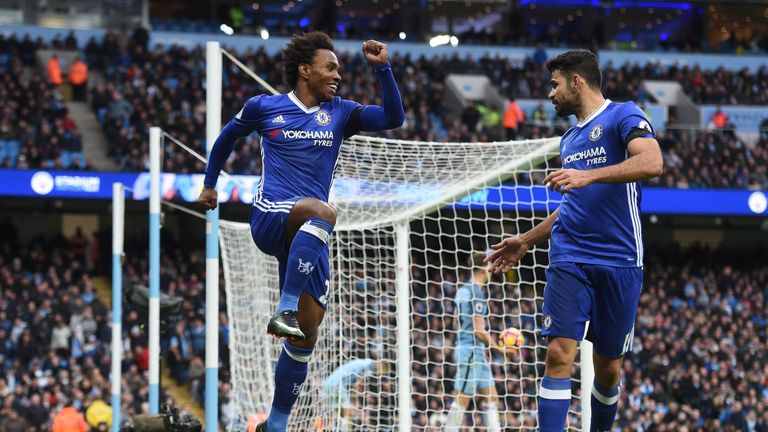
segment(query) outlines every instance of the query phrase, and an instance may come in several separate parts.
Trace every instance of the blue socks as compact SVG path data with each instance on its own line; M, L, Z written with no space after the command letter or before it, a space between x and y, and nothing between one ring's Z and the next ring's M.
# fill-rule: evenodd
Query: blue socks
M282 290L277 310L278 313L288 310L294 311L298 310L298 302L302 292L307 285L318 264L318 259L321 253L326 253L328 240L333 229L333 225L321 218L311 217L303 224L292 241L286 263L285 275L282 284Z
M267 432L284 432L287 428L288 420L292 407L301 393L307 374L309 360L313 349L302 348L296 347L285 341L283 350L278 360L275 370L275 387L271 411L267 420Z
M617 412L620 384L610 389L604 387L595 379L593 382L593 386L591 400L591 414L592 412L590 432L610 432Z
M571 378L552 378L545 375L541 383L538 399L538 418L539 430L542 432L563 432L571 399Z

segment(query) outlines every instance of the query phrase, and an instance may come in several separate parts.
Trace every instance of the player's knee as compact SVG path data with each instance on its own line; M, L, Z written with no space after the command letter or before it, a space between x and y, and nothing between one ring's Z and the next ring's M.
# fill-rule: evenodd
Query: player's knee
M620 380L620 374L622 359L612 359L599 356L595 356L594 361L595 376L600 384L607 388L611 388L618 384Z
M305 339L302 340L292 341L291 344L301 348L308 349L313 349L317 342L318 336L317 329L301 329L305 336Z
M335 208L331 205L327 203L322 202L321 205L315 206L315 213L314 217L318 217L335 226L337 217L337 213Z
M330 204L314 198L304 198L296 203L296 204L291 212L291 219L300 225L311 218L321 218L335 227L337 215L336 209Z
M574 355L568 347L558 341L551 341L547 349L546 360L546 365L549 372L570 373Z

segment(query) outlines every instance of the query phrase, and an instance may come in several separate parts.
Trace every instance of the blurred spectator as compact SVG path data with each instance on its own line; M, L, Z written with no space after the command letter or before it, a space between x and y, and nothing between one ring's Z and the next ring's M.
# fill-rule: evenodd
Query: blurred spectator
M525 118L523 113L520 107L515 100L514 97L511 97L504 113L502 124L506 131L506 140L513 140L517 139L518 127L524 122Z
M71 246L76 259L81 260L85 260L86 251L88 247L89 241L82 231L82 227L77 226L75 232L69 240Z
M69 405L64 408L54 417L51 432L88 432L89 428L82 414L73 406Z
M532 120L534 125L542 127L546 127L550 124L547 113L544 107L544 103L539 103L532 113Z
M168 367L172 372L175 379L180 382L186 382L188 377L188 368L192 353L188 331L184 322L179 322L175 327L171 336L166 356Z
M532 57L533 62L537 65L541 66L546 64L547 60L547 56L546 51L542 43L538 43Z
M112 94L112 100L109 104L108 114L108 118L112 120L117 120L124 124L128 122L133 111L132 105L124 99L121 93L114 91Z
M70 82L73 88L73 99L76 101L86 101L86 91L88 75L88 69L86 64L82 60L80 56L77 56L70 68L68 76Z
M462 121L464 125L469 131L473 131L477 128L480 117L480 113L476 107L475 102L470 100L466 102L466 105L463 110L461 116Z
M112 408L102 400L99 399L92 402L86 411L86 420L89 426L94 430L107 430L98 428L102 427L110 427L112 422Z
M74 31L70 31L67 35L64 41L64 48L67 50L76 50L78 49L78 45L77 40L75 36Z
M4 418L0 422L0 432L28 432L30 426L28 422L22 417L19 414L13 407L3 407L2 412Z
M717 129L723 129L727 127L729 123L729 117L727 113L723 112L719 105L716 110L712 115L709 121L708 126L710 130Z
M481 116L482 127L488 134L489 141L496 141L500 139L498 132L498 129L500 125L501 115L497 110L478 103L476 107Z
M47 66L48 76L48 80L53 86L57 87L62 84L62 71L60 62L57 55L53 54L49 60Z

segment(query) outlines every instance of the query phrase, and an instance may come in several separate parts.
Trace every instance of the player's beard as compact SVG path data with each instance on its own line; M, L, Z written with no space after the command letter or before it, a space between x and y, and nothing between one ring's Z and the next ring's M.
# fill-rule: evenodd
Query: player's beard
M554 105L555 110L556 114L560 117L567 117L576 113L576 104L577 96L572 93L570 98L566 98L558 99Z

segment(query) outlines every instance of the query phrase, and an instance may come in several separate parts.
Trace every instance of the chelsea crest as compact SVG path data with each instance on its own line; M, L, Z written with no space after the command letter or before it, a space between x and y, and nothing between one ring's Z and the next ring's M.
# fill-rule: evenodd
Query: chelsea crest
M603 127L600 125L595 125L591 130L589 134L589 139L594 142L599 140L602 137L603 133Z
M321 126L325 126L329 124L331 121L331 116L329 112L325 110L318 110L315 115L314 118L317 124Z

